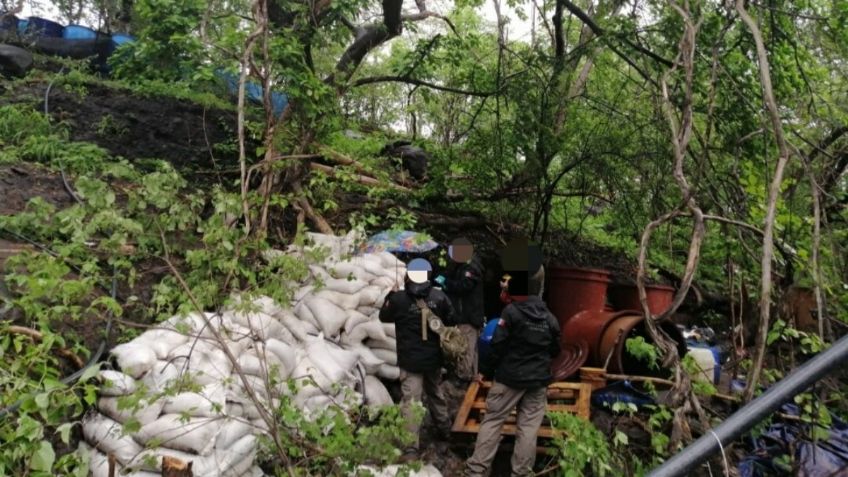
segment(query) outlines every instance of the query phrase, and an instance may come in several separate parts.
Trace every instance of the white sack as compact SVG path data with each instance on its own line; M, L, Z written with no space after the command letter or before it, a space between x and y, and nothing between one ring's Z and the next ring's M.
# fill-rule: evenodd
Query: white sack
M358 293L354 294L347 294L329 290L322 290L314 295L317 298L325 299L345 310L355 310L359 305L360 298Z
M80 449L83 453L83 458L88 457L89 465L89 473L91 477L111 477L109 474L109 465L107 456L88 446L81 442ZM123 477L161 477L161 473L140 471L136 472L123 473L124 467L116 462L115 471L115 475Z
M369 375L365 377L365 404L371 406L383 406L392 405L393 401L390 394L385 386L378 378Z
M328 272L322 267L317 265L309 265L309 269L313 278L322 282L322 283L326 283L327 281L332 279Z
M382 339L376 339L372 338L365 341L365 345L372 349L379 348L392 351L397 351L397 346L396 339L392 338L386 337ZM380 328L382 329L382 325Z
M377 277L361 268L348 261L333 264L329 271L334 278L347 279L351 277L364 282L369 282Z
M146 444L154 439L164 447L193 453L201 455L208 455L213 449L217 435L222 427L223 420L219 418L190 418L187 422L178 414L165 414L156 420L141 427L134 437L137 441Z
M190 369L193 373L195 382L202 385L219 383L230 377L232 370L232 364L221 349L209 343L199 342L192 353L189 362Z
M358 354L360 362L364 367L367 374L376 374L380 366L386 363L378 357L367 347L361 344L360 344L350 346L350 350L355 352Z
M368 283L360 280L353 280L330 278L325 281L325 288L337 292L347 294L354 294L356 293L368 285Z
M319 328L328 336L337 336L340 330L344 324L347 317L345 311L328 300L323 298L314 297L305 302L308 308L319 324Z
M379 309L373 306L364 306L360 305L356 311L373 319L377 319L378 317Z
M227 419L224 423L216 439L215 448L217 450L229 450L238 440L252 432L253 427L249 422L242 419Z
M307 301L314 299L314 298L310 296L305 300L296 305L294 309L294 313L300 321L304 324L311 324L314 329L320 328L320 324L310 309L306 304ZM294 330L289 327L290 331L294 334Z
M382 265L385 269L403 268L405 272L406 265L394 255L387 251L382 251L372 254L379 258Z
M344 330L351 330L360 324L370 321L371 319L368 315L363 314L356 310L347 310L347 318L344 325Z
M263 378L270 376L275 376L278 380L283 380L287 379L289 370L283 362L273 353L266 352L265 347L257 343L257 347L249 350L241 354L238 359L239 365L243 373Z
M382 326L385 333L387 337L396 338L396 327L394 323L382 323Z
M301 301L315 291L314 286L310 285L305 285L307 286L300 287L295 293L293 298L296 303Z
M185 414L194 417L215 417L226 413L226 398L224 386L220 383L204 385L200 392L187 392L181 393L165 398L166 401L162 411L167 414Z
M350 345L360 344L368 338L378 340L386 340L387 338L380 322L372 321L362 323L343 334L341 341L345 344Z
M319 336L310 342L307 342L306 351L310 358L319 370L332 381L339 381L356 366L358 359L357 353L342 348L328 343Z
M264 340L273 337L279 337L283 331L283 326L276 318L269 314L262 312L225 312L224 315L235 323L251 330L259 339Z
M130 408L123 408L119 402L120 397L113 397L103 396L98 399L97 403L97 407L99 411L110 418L121 424L125 423L133 417L142 425L146 424L153 421L159 417L163 409L166 398L162 397L149 402L147 398L139 400L138 405ZM153 399L153 396L148 397Z
M297 356L295 348L285 342L274 339L269 339L265 345L265 355L273 355L282 365L286 372L285 377L290 376L297 363Z
M172 382L180 377L182 373L182 365L187 364L187 358L178 358L175 356L171 356L169 361L157 361L149 372L143 377L141 381L147 388L150 392L163 392ZM182 345L186 347L186 352L189 345ZM176 349L172 354L177 353Z
M273 316L277 316L283 309L273 298L266 296L262 295L253 299L253 304L259 307L261 312Z
M292 373L292 379L296 379L298 384L302 388L312 385L323 390L329 391L335 381L332 381L320 371L310 358L305 357L299 359L297 365Z
M369 348L373 354L377 357L382 360L386 363L390 365L397 366L397 352L395 351L383 348L373 348Z
M139 378L152 368L157 360L156 353L144 343L129 342L118 345L109 352L115 357L122 371L134 378Z
M401 470L402 466L398 465L390 465L381 469L373 466L361 466L357 468L357 470L350 474L351 477L362 474L364 471L368 471L375 477L394 477L401 474ZM416 471L410 470L408 474L402 474L411 477L442 477L442 474L431 464L422 467L420 471Z
M99 390L99 394L105 396L123 396L131 394L136 391L136 381L131 377L118 371L106 370L100 370L97 375L98 379L102 384Z
M376 374L380 377L390 380L398 380L400 377L400 370L397 366L393 366L386 364L380 366Z
M307 331L303 321L291 314L284 314L281 321L292 335L299 341L305 341L307 338ZM307 307L301 303L301 304L297 306L301 306L308 311Z
M393 277L381 276L370 282L371 285L377 286L384 290L388 290L393 288L397 285L398 287L401 279L397 279Z
M376 308L382 307L384 299L386 295L382 288L372 285L370 285L359 291L359 297L358 306L370 306Z
M82 420L83 434L86 441L106 454L113 453L118 461L126 465L144 449L128 435L122 435L123 429L119 423L98 413L92 413Z
M352 352L346 351L339 348L328 346L330 345L320 336L307 342L306 352L309 357L308 359L320 373L328 379L332 383L338 383L345 379L351 377L350 371L355 365L358 355ZM327 389L324 385L320 385L321 389Z

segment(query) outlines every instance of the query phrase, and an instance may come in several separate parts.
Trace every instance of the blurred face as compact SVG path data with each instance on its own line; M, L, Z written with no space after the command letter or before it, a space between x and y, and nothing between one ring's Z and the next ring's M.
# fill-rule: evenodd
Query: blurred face
M454 262L463 263L470 261L472 257L474 249L473 245L455 244L449 246L449 256Z
M410 262L407 268L407 276L410 281L414 283L423 283L428 281L428 275L432 268L432 267L428 261L423 259L415 259Z
M509 289L508 288L509 282L511 278L509 275L504 275L501 280L500 283L500 287L505 290Z

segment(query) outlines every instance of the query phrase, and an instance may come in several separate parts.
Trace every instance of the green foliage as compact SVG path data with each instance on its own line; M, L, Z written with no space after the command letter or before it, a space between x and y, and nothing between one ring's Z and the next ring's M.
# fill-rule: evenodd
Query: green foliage
M134 11L138 27L136 31L138 41L122 45L114 57L113 65L116 76L127 79L145 78L166 81L189 79L200 65L202 45L196 33L205 2L197 0L182 1L168 0L141 0L134 3Z
M639 336L632 338L628 338L625 342L626 351L631 355L645 362L652 369L659 369L659 352L656 346L646 341L644 337Z
M563 477L579 477L590 475L601 477L609 475L617 475L621 469L615 468L616 460L607 438L591 423L572 414L564 413L549 413L553 428L559 431L554 438L553 442L556 449L559 467ZM618 436L618 442L626 444L626 435L624 440Z

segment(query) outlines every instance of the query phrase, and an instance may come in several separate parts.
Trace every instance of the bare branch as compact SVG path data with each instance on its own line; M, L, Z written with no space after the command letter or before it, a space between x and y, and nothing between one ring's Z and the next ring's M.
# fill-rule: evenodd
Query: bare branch
M773 239L776 210L784 171L790 155L784 135L770 77L768 57L762 35L756 23L745 9L744 0L736 0L736 9L741 19L749 29L754 39L756 46L758 63L765 105L770 118L779 153L777 164L769 189L764 227L762 257L761 265L760 316L754 359L749 372L744 397L746 401L751 400L757 388L765 356L766 341L770 323L772 281Z
M361 78L355 81L352 85L354 87L377 83L388 82L399 82L426 87L437 90L453 93L479 97L486 97L498 94L498 91L474 91L466 90L444 86L413 78L402 76L376 76L372 77Z
M592 30L595 35L602 36L608 33L590 17L588 14L575 4L567 0L560 0L565 8L566 8ZM668 67L672 67L673 63L657 54L638 44L626 38L621 38L621 41L635 50L647 56L657 62Z

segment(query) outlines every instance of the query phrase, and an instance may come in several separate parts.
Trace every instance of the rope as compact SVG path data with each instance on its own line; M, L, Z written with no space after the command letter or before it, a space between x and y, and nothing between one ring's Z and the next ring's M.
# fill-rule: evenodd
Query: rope
M709 431L718 443L723 459L724 468L725 472L725 476L730 476L729 466L725 450L721 441L715 432L711 428Z

